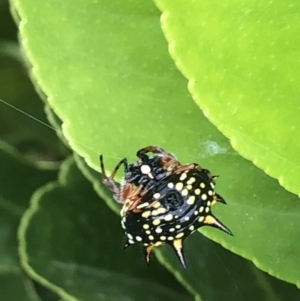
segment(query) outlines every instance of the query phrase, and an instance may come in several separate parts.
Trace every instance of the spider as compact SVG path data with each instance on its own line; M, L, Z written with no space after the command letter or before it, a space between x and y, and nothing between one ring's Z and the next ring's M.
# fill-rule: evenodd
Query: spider
M138 162L128 165L126 158L119 162L110 177L106 175L102 155L100 158L102 177L103 182L113 193L116 200L123 205L121 212L122 225L128 238L124 248L136 243L143 244L146 262L149 263L151 252L153 248L162 244L169 244L175 251L183 267L186 268L183 247L183 240L199 228L205 225L212 226L232 235L231 231L214 216L211 211L211 206L217 202L226 203L224 199L214 191L216 176L212 176L209 170L201 168L197 163L181 164L174 155L157 146L149 146L137 151ZM124 166L125 178L120 186L113 180L122 163ZM151 152L153 156L147 156Z
M126 158L123 159L118 163L113 172L109 177L106 174L103 159L103 155L100 155L100 165L103 183L111 190L116 201L124 205L123 210L133 209L140 200L140 197L157 182L171 173L179 164L175 156L165 151L160 147L156 146L148 146L137 151L136 155L139 159L138 161L129 165ZM119 169L123 164L125 176L120 186L114 179ZM146 153L153 152L153 156L149 157Z

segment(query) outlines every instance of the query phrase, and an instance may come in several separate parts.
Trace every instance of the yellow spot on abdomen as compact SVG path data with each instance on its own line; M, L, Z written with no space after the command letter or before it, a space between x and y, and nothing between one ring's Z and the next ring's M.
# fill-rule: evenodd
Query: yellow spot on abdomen
M173 219L173 215L171 214L167 214L169 215L166 215L164 219L166 220L164 221L171 221Z
M166 211L167 210L163 207L161 207L157 209L152 211L152 215L155 216L160 214L164 214Z
M160 197L160 193L156 193L152 196L156 199L159 199Z
M198 187L197 190L196 188L194 192L196 195L200 195L201 191Z
M174 188L174 184L171 182L169 183L168 184L168 188L170 188L170 189Z
M186 173L182 173L180 177L181 182L182 181L186 179L187 175Z
M159 208L161 205L162 204L158 201L152 204L153 209L154 208Z
M189 227L189 230L192 231L195 229L194 225L193 225Z
M202 194L201 198L203 199L201 200L206 200L207 199L207 195L205 194L206 193Z
M158 225L161 223L160 219L156 219L153 221L153 225L157 226Z
M192 205L195 203L195 196L190 196L187 201L187 204Z
M161 233L162 231L162 229L160 228L156 228L155 232L157 233Z
M204 218L203 216L198 219L199 222L203 222Z
M142 213L142 217L147 218L150 216L151 212L152 211L146 211Z
M182 182L178 182L175 186L176 190L181 191L183 188L183 183Z
M188 186L189 185L195 182L197 180L193 177L191 177L187 182Z
M183 197L184 196L187 196L188 194L188 190L187 189L183 189L181 193Z

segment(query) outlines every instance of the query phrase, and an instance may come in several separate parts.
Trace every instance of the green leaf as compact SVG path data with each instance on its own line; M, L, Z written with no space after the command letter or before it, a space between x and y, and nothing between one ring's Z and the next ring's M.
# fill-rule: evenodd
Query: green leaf
M23 275L21 271L5 271L7 272L0 271L0 278L1 296L2 300L9 301L15 301L19 300L26 301L41 301L34 290L32 282L27 276Z
M121 210L120 206L114 199L110 190L104 185L100 179L101 175L99 173L87 166L86 162L79 156L75 154L74 155L74 159L77 165L77 166L82 173L93 185L94 190L95 190L100 197L104 200L110 209L120 216L120 210Z
M37 301L39 299L33 286L32 280L27 277L21 270L19 261L17 239L17 230L22 215L28 206L31 195L35 189L56 178L56 171L43 170L32 165L27 162L17 153L7 145L0 141L0 160L1 164L0 173L0 236L1 240L0 249L0 276L1 298L7 301L24 300Z
M7 0L0 0L0 16L1 24L6 25L0 27L0 40L11 41L16 41L17 39L17 30L16 25L13 21L10 15L9 8L9 1Z
M0 268L19 268L19 260L17 252L17 243L16 234L20 219L23 213L26 209L29 203L30 198L33 192L38 188L51 180L55 179L57 171L53 170L48 171L38 168L27 162L17 153L7 145L0 141L0 160L1 164L0 173L0 225L1 233L0 256Z
M25 155L29 159L33 159L33 161L56 160L61 158L63 151L54 132L43 126L39 126L36 121L37 118L43 123L48 124L46 117L45 119L44 109L39 97L33 87L25 68L26 64L24 57L17 42L17 28L12 18L7 0L0 1L0 20L3 25L0 29L0 80L1 84L0 89L0 138L15 147ZM34 117L29 119L28 115Z
M300 190L298 180L300 176L300 124L298 116L300 92L300 79L299 75L300 65L300 42L299 38L300 24L298 16L300 7L298 0L278 1L246 1L241 0L229 1L185 1L183 11L182 1L164 0L155 0L163 12L162 25L170 46L169 50L177 65L189 81L189 89L193 97L209 119L230 139L233 146L237 151L271 176L277 178L283 187L300 196Z
M194 294L197 300L213 300L250 301L255 300L282 300L280 301L297 300L300 298L300 290L295 286L286 282L279 280L256 268L253 263L234 254L208 239L198 233L189 237L185 242L185 251L188 267L186 271L183 270L172 250L168 248L160 248L158 253L160 261L172 272L182 284L186 286L189 291Z
M296 300L300 298L300 292L295 286L279 280L258 269L251 262L236 255L225 249L212 241L197 233L189 237L185 242L185 253L188 266L187 270L183 269L173 251L170 247L166 246L158 248L155 253L162 264L166 266L187 289L199 300L217 300L225 299L233 301L236 300L279 300ZM119 216L120 209L116 202L107 191L105 186L99 182L99 174L87 166L82 158L75 156L76 162L78 166L85 176L92 182L94 187L98 194L104 196L107 203ZM153 258L150 263L153 264Z
M154 141L163 145L174 130L178 130L178 134L192 134L190 126L196 127L198 114L192 114L196 107L192 102L183 110L179 103L171 112L169 108L170 104L165 100L174 98L179 93L183 103L191 101L184 85L175 91L171 87L166 89L168 84L179 81L184 82L179 73L174 68L166 50L166 44L158 23L159 12L151 2L147 1L128 2L124 7L107 0L100 3L89 4L82 0L77 0L75 12L73 4L57 2L48 7L44 1L14 1L16 8L24 22L21 32L22 39L28 41L23 46L32 64L40 67L34 68L33 73L38 83L47 96L49 103L64 123L63 130L72 148L85 157L94 167L98 166L98 154L102 149L108 155L120 156L116 151L116 146L131 144L130 150L133 152L142 145ZM187 127L174 126L173 121L179 113ZM178 143L174 138L171 143L173 150ZM152 57L148 55L152 49L155 54L157 47L159 51ZM53 66L59 66L58 72L53 75ZM140 132L136 131L137 125L144 123ZM112 133L116 138L114 143L109 143ZM187 139L191 143L195 139L190 135ZM113 166L115 161L111 160L109 166ZM44 38L43 32L47 32L47 39ZM124 129L124 122L130 128ZM158 126L153 129L155 122ZM115 34L108 34L111 30ZM118 123L113 126L112 121ZM130 129L130 136L126 133Z
M24 268L33 278L55 291L66 300L85 300L90 301L102 299L107 300L120 300L125 297L134 300L172 300L176 298L183 300L191 300L190 296L182 293L182 288L168 273L159 266L152 265L148 268L144 261L143 257L137 249L127 253L122 250L122 242L123 232L120 226L120 219L114 215L94 192L89 182L83 178L71 158L63 164L59 182L47 185L39 190L33 197L31 206L24 216L19 234L20 240L20 251Z
M24 67L24 62L17 43L9 42L0 42L0 80L1 84L0 91L0 138L15 147L30 159L39 160L54 160L61 157L62 149L54 132L45 126L39 126L36 121L28 117L28 114L42 121L43 123L48 124L44 113L43 104L32 86ZM25 112L24 115L20 110Z
M181 162L198 162L205 167L222 176L218 181L217 192L226 198L228 206L216 205L213 211L234 233L235 237L230 237L214 229L202 229L202 233L236 253L252 260L257 266L271 274L288 281L300 285L300 251L298 239L300 232L300 221L297 214L300 210L299 198L281 188L276 180L270 178L251 163L241 157L231 148L228 140L210 124L192 100L186 89L186 81L176 69L167 52L167 45L159 26L159 13L151 2L136 0L122 3L109 0L102 0L92 3L82 0L76 0L72 2L51 1L51 5L43 0L14 0L14 4L21 19L20 33L26 53L32 65L35 79L46 94L50 105L62 120L64 133L72 148L81 155L94 169L98 168L98 154L103 152L108 170L112 170L119 160L125 156L131 161L139 148L153 144L161 145L178 156Z

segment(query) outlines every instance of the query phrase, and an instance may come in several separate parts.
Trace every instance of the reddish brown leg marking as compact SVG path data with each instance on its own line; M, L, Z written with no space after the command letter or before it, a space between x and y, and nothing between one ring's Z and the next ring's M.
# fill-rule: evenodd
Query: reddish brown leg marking
M193 164L183 165L178 167L175 172L178 173L190 170L195 168L195 164L191 163Z
M134 209L140 201L141 198L140 193L143 187L141 184L138 188L134 189L133 190L133 186L131 184L131 189L130 193L126 196L126 199L130 199L133 202L129 208L129 210Z

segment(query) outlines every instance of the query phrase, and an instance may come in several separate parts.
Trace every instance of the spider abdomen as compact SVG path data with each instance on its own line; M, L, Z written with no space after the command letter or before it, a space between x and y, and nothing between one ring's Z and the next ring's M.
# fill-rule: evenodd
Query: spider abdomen
M174 246L174 241L180 240L181 242L190 234L200 227L207 224L215 226L231 235L231 231L218 221L211 213L211 207L218 199L214 191L214 184L213 180L208 178L207 175L198 169L194 168L180 173L172 174L156 184L154 188L145 195L141 200L140 204L133 210L129 211L126 215L122 217L128 240L128 244L139 243L146 247L167 243Z

